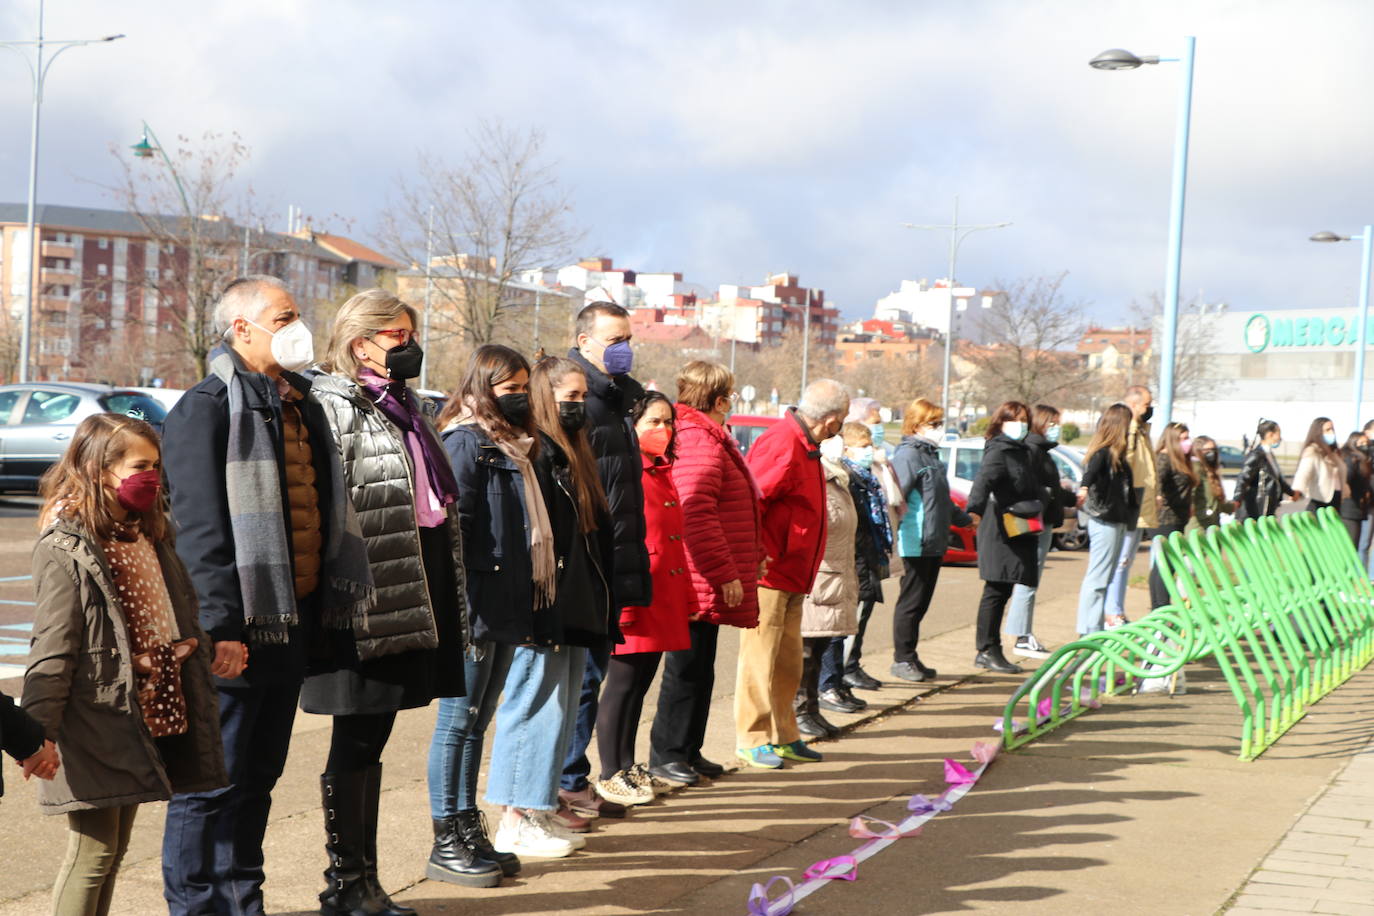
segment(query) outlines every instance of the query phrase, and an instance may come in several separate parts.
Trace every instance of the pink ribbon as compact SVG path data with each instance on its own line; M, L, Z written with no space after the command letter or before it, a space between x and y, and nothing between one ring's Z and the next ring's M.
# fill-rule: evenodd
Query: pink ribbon
M822 879L855 881L857 877L857 861L853 855L844 855L819 861L808 867L804 873L804 877L811 880Z
M748 901L748 909L750 916L786 916L793 910L795 886L791 880L783 875L776 875L763 884L757 883L753 884ZM770 898L771 889L778 881L787 884L784 893L775 898ZM775 910L773 904L778 904L780 908Z
M971 750L971 754L975 761L986 767L995 759L999 752L1001 747L999 742L989 741L979 741L974 743Z
M922 814L944 812L950 811L953 805L942 797L931 799L922 794L914 794L910 799L907 806L908 810L916 814Z
M956 761L946 758L944 762L945 777L947 784L952 786L972 784L977 781L978 776Z
M865 839L896 839L917 836L921 834L923 828L919 826L903 831L899 826L887 821L865 815L859 815L852 818L849 828L849 835L854 838ZM870 824L878 825L887 828L886 832L876 832L868 826Z

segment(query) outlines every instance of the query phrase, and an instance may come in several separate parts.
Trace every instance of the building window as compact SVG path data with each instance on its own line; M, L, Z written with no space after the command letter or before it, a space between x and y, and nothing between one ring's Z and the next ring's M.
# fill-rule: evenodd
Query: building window
M105 237L100 237L97 241L98 248L101 250L105 250L109 248L109 239Z
M106 302L108 298L107 294L105 290L98 290L96 296L97 302Z
M145 268L144 272L146 280L157 280L159 277L159 270L155 267L148 268Z
M108 265L102 263L97 265L97 275L103 277L107 276L108 272Z

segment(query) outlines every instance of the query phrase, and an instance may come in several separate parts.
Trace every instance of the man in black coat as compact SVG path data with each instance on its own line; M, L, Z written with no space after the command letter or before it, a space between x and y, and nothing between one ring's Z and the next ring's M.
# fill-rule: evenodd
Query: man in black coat
M586 756L598 710L599 693L614 642L619 641L618 618L621 607L650 605L652 595L641 477L643 465L630 411L646 390L628 374L632 366L631 329L628 311L613 302L593 302L582 309L575 323L575 345L567 355L586 372L588 389L586 397L587 432L608 502L614 536L614 562L610 577L612 597L611 636L604 645L588 650L580 704L560 784L560 795L575 812L623 815L623 810L597 798L587 781L591 766Z
M270 570L282 593L295 595L295 607L272 610L299 622L259 639L254 621L246 618L231 505L233 494L230 394L227 381L214 371L185 394L165 419L162 456L177 535L176 550L188 569L197 595L201 623L215 645L213 662L229 787L210 793L175 795L168 804L163 850L164 895L173 916L228 913L256 916L263 913L263 844L273 789L285 765L306 659L304 634L316 614L316 592L299 594L295 547ZM212 366L227 354L234 367L228 383L242 385L244 410L270 432L275 446L279 500L268 494L260 499L279 503L284 541L293 544L283 433L283 410L300 411L297 427L310 448L321 533L329 530L332 475L338 473L332 435L322 408L309 394L309 382L280 364L290 351L275 336L302 319L294 299L278 279L260 276L238 279L229 285L215 309L215 322L226 334L227 345L212 352ZM296 346L297 360L312 348Z

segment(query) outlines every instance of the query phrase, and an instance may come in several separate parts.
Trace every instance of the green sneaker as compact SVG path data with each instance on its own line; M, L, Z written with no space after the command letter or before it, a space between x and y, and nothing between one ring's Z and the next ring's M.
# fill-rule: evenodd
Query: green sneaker
M823 755L813 750L803 740L799 739L789 744L772 746L773 753L779 757L800 762L811 762L823 760Z
M776 752L773 746L767 744L756 747L736 749L736 756L750 766L764 768L780 768L784 765L782 759Z

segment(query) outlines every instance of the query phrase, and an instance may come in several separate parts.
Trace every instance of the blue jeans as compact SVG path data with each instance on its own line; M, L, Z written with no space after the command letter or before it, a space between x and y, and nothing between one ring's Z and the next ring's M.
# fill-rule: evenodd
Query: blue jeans
M1123 544L1131 540L1131 535L1121 523L1104 522L1085 515L1089 538L1089 563L1081 586L1077 619L1077 632L1081 635L1102 631L1107 608L1109 587L1118 568Z
M229 687L218 686L220 725L229 786L212 792L174 795L167 806L162 858L165 897L171 916L262 916L263 910L264 857L262 847L271 806L271 794L286 761L300 689L298 682Z
M586 650L574 647L520 647L514 648L501 705L497 709L486 795L488 803L521 808L552 810L558 805L558 777L572 734L572 712L583 676Z
M1374 516L1366 516L1361 525L1359 542L1357 547L1359 556L1371 579L1374 579L1374 550L1371 550L1371 541L1374 537Z
M1037 587L1018 584L1014 587L1009 607L1009 611L1004 624L1004 632L1015 637L1031 636L1033 632L1033 617ZM1042 573L1053 538L1053 531L1048 529L1039 533L1037 558L1038 568Z
M572 728L570 742L564 760L560 782L561 789L574 792L587 788L591 767L586 752L590 745L598 712L600 689L605 677L611 654L611 646L608 642L603 645L585 651L585 668L582 674L581 689L578 706Z
M1105 614L1111 616L1123 616L1126 591L1131 569L1143 537L1144 529L1138 527L1124 530L1124 538L1120 545L1119 552L1107 591Z
M457 698L441 698L428 758L428 782L431 814L434 819L455 816L458 812L477 808L477 784L485 734L506 681L515 650L514 646L484 642L476 645L482 660L465 659L465 680L467 696Z

